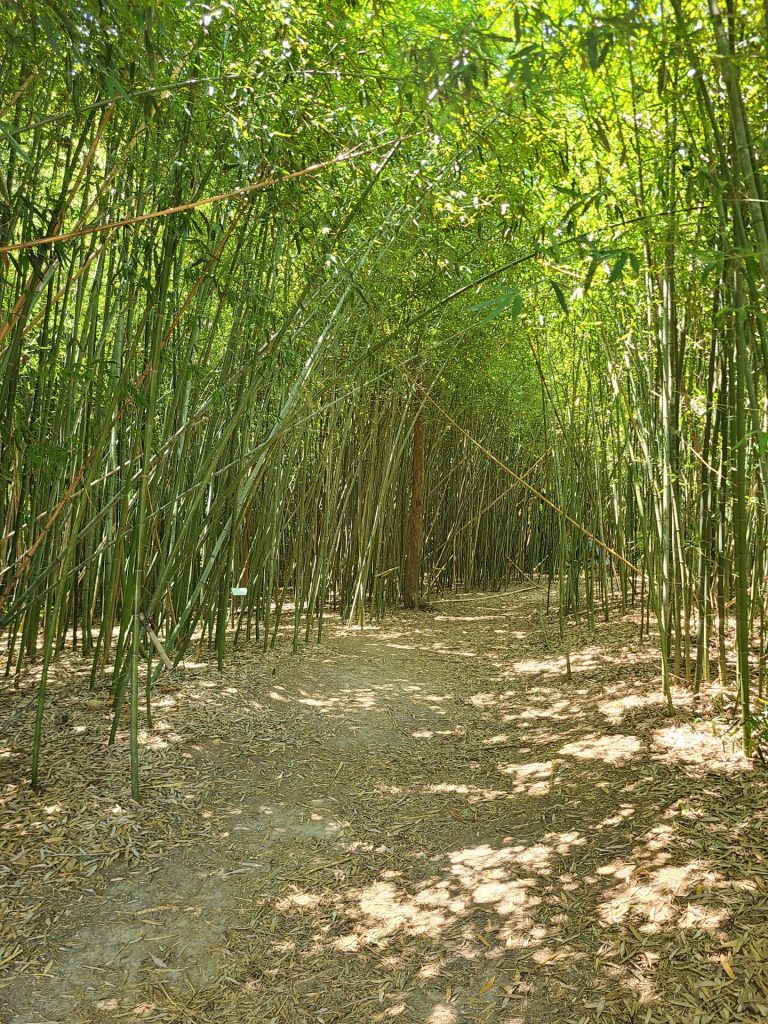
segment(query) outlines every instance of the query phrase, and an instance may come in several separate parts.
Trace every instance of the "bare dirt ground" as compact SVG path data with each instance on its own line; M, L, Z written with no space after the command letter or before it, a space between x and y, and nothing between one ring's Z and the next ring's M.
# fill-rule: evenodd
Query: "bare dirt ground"
M10 744L1 750L0 875L5 912L0 933L0 1019L5 1024L110 1022L216 1024L397 1021L403 1024L504 1024L757 1021L768 1019L768 772L735 754L732 739L694 718L684 693L671 719L661 703L654 648L638 643L636 625L618 615L609 624L570 627L571 678L554 623L541 630L541 591L526 589L516 593L446 602L432 611L397 614L363 631L330 625L323 645L264 655L254 643L235 648L221 677L204 660L190 661L156 695L154 730L143 734L143 803L129 800L125 740L106 750L107 699L72 687L71 665L53 682L44 792L35 796L24 783L29 736L28 695L11 694Z

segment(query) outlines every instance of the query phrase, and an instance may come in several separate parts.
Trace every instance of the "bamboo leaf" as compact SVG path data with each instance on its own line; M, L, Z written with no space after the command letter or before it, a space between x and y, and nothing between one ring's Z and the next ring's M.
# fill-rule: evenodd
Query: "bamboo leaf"
M629 253L623 252L618 255L613 264L609 278L609 283L614 283L622 277L624 269L629 257Z
M564 294L558 282L553 279L550 279L550 284L554 291L560 306L565 314L569 313L567 302Z
M719 960L722 968L730 979L736 980L736 976L732 966L728 958L725 954L720 954Z
M489 323L506 313L510 315L514 323L523 308L523 300L516 286L504 286L497 294L469 308L474 312L481 312L488 311L486 315L479 321L478 326L484 325Z

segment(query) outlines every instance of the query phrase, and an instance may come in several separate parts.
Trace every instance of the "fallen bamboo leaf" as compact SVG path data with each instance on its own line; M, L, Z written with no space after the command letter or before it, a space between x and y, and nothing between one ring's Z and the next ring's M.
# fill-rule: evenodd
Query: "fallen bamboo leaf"
M722 953L719 958L721 966L730 979L735 980L736 976L732 966L728 958Z

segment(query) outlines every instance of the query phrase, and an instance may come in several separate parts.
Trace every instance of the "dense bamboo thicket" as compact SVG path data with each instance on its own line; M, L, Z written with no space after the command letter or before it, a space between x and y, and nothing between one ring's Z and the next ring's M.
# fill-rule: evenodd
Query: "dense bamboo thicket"
M749 753L764 730L768 397L765 8L757 3L721 10L716 1L598 5L463 3L196 5L183 3L58 5L14 1L1 14L0 113L0 626L8 685L34 661L41 664L32 772L38 782L49 665L67 645L90 659L93 688L112 666L113 728L130 727L135 787L139 716L151 717L152 671L143 620L151 619L173 661L198 637L224 655L236 586L235 641L269 647L288 616L296 644L320 635L324 615L340 613L354 621L450 588L493 589L543 574L561 619L635 606L645 629L658 624L665 694L675 680L732 705ZM416 455L423 460L424 493L415 500Z

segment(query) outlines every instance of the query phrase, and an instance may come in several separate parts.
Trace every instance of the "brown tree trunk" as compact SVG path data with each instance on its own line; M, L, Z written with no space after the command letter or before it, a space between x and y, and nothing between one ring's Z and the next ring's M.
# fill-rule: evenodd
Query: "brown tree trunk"
M411 496L408 521L407 545L403 569L403 595L404 603L407 608L414 608L420 603L420 570L423 542L423 520L425 465L425 452L424 448L425 432L423 409L420 409L414 422L412 459Z

